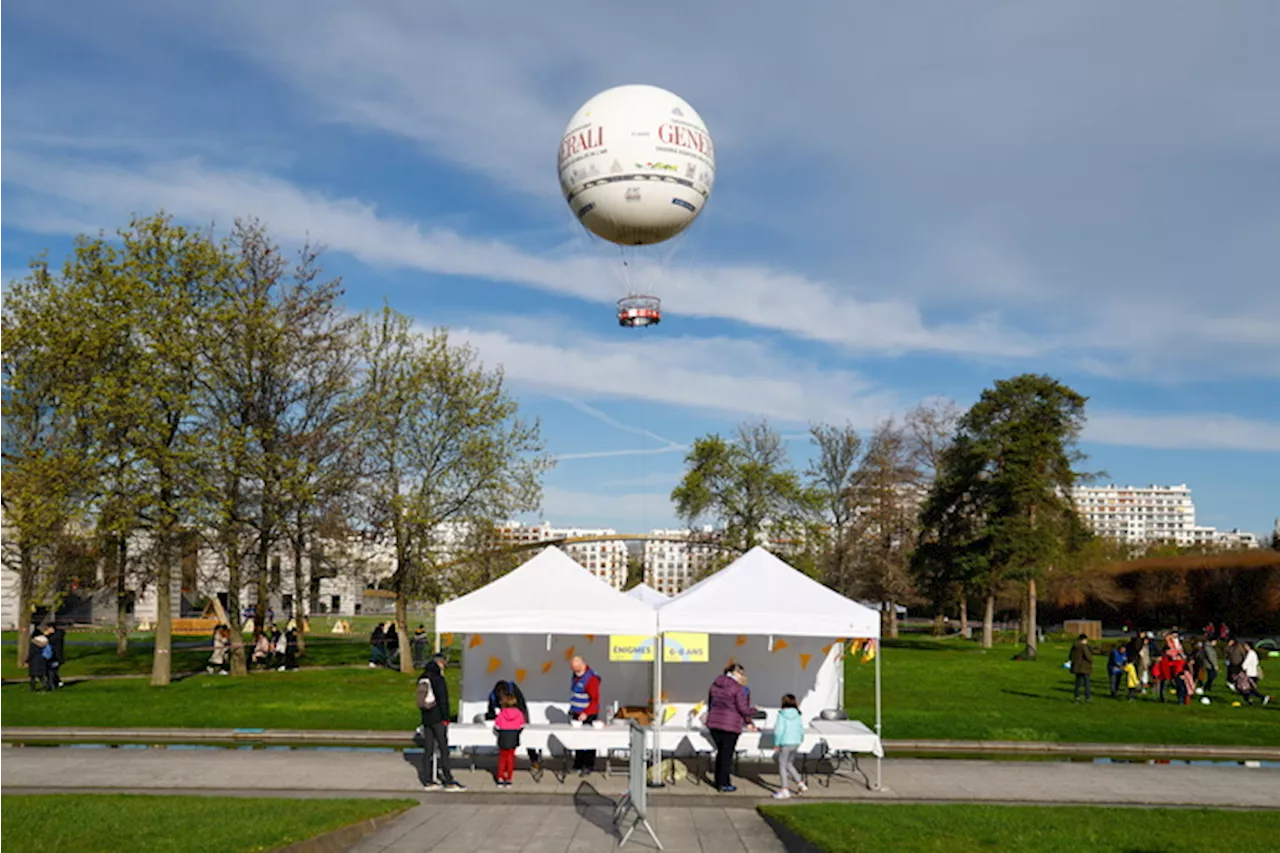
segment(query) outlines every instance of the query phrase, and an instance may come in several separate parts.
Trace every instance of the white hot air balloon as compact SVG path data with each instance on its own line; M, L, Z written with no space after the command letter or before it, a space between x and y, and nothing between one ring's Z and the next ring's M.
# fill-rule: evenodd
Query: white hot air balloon
M625 85L603 91L586 102L569 121L560 145L558 166L562 191L574 215L589 232L606 241L624 247L641 247L662 243L682 233L696 219L708 199L715 180L714 148L711 136L697 112L682 97L650 85ZM662 317L658 298L633 292L625 271L627 255L624 251L624 282L630 291L619 303L619 325L634 327L656 325Z

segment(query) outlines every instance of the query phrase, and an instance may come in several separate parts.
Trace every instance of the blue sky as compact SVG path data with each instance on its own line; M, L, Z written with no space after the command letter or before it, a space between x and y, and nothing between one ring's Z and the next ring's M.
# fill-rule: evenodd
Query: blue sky
M543 515L556 523L638 529L675 524L667 497L680 476L683 448L697 436L764 415L789 437L796 464L806 463L808 421L850 422L864 431L932 396L969 405L992 380L1026 371L1051 373L1091 398L1084 448L1114 482L1190 484L1201 523L1267 532L1280 511L1280 58L1280 7L1264 0L1228 4L949 2L766 5L761 3L585 3L89 2L6 4L3 11L3 275L9 280L42 248L60 258L74 237L162 208L181 220L228 227L237 215L257 214L286 245L311 237L327 246L326 269L344 277L352 311L389 302L425 326L446 325L504 370L526 413L541 417L550 449L563 457L547 480ZM566 121L596 91L638 81L673 89L698 109L716 139L718 178L710 203L686 236L643 259L645 282L664 298L664 324L653 330L620 330L610 312L621 292L615 255L579 232L559 193L554 157Z

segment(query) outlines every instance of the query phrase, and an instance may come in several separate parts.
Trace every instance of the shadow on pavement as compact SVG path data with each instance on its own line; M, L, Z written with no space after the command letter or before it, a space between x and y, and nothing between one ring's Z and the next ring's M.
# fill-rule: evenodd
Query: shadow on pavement
M603 795L589 783L583 781L573 794L574 807L579 816L612 836L620 839L613 819L617 803L613 798Z

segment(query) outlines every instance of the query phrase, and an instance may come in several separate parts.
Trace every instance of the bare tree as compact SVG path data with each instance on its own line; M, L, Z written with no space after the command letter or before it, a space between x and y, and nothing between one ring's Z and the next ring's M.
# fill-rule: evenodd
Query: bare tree
M920 499L920 473L912 464L911 446L906 433L890 419L882 423L873 434L854 477L851 498L855 511L852 535L860 576L859 588L864 596L880 601L886 634L890 637L898 636L897 604L912 591L908 567L917 536L917 516Z
M819 559L823 578L828 585L846 595L854 593L854 558L852 538L855 507L851 497L857 481L858 468L862 450L862 439L850 423L840 426L817 424L810 426L811 443L817 447L817 453L806 472L811 488L821 505L823 515L822 524L827 528L821 537Z

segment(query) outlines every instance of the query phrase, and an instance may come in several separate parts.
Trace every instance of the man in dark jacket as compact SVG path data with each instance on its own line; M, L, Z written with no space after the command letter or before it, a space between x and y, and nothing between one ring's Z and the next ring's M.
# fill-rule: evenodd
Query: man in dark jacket
M1079 702L1082 688L1084 692L1086 702L1091 701L1091 679L1093 668L1092 662L1093 656L1092 649L1088 646L1088 635L1081 633L1072 648L1070 654L1070 663L1071 671L1075 677L1074 695L1075 701Z
M427 708L420 708L422 734L424 742L424 773L428 781L423 787L427 790L465 790L464 786L453 778L449 766L449 754L447 728L450 717L450 701L447 684L444 677L444 670L448 663L443 654L437 654L428 663L419 679L420 684L424 679L430 683L434 704Z
M1234 692L1236 678L1241 669L1247 653L1243 645L1233 637L1227 640L1226 657L1227 666L1226 677L1228 688ZM1223 627L1225 636L1225 623Z

